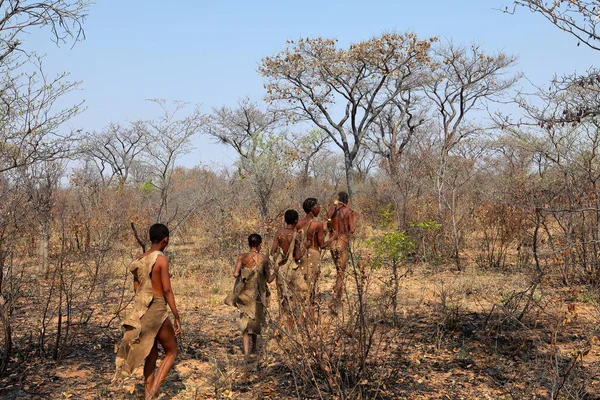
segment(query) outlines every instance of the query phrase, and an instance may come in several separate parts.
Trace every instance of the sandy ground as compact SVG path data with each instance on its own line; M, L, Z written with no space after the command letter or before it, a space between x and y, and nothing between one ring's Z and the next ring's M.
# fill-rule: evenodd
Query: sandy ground
M369 378L359 383L360 390L347 391L348 398L417 399L517 399L550 398L556 390L564 398L600 398L598 373L600 352L595 338L598 309L594 302L567 289L541 289L533 295L535 302L521 321L515 319L514 294L528 286L528 274L512 271L501 273L471 269L461 272L454 272L451 266L431 266L424 264L411 266L411 272L401 279L396 327L385 321L374 321L385 340L377 350L377 357L369 361L370 367L386 379ZM182 319L183 332L180 338L180 354L174 370L168 377L161 394L161 399L243 399L338 398L321 384L322 392L303 391L276 339L272 327L265 330L260 342L261 355L257 362L248 364L243 360L241 335L237 328L237 311L222 302L231 283L226 262L193 261L186 253L189 249L181 248L176 261L187 268L174 265L172 279ZM55 362L27 351L16 350L8 375L0 380L0 399L68 399L143 398L141 379L119 388L111 384L114 361L114 347L120 331L117 323L101 328L111 318L110 307L100 307L93 318L77 337L65 359ZM326 257L320 283L320 311L323 321L333 318L327 308L335 275L330 259ZM379 270L373 282L385 283L385 274ZM270 310L271 315L277 315L276 300ZM548 283L542 288L554 286Z

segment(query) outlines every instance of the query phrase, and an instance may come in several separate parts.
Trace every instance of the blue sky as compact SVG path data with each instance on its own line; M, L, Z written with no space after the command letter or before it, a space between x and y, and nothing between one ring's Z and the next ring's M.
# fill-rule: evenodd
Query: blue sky
M517 69L536 84L545 85L553 75L584 71L597 62L598 53L577 45L575 39L561 32L541 17L519 8L515 15L504 14L498 10L512 3L508 0L484 0L358 1L352 0L256 1L148 0L99 0L92 7L84 26L87 38L73 48L66 46L58 48L42 32L35 32L25 39L26 48L46 55L44 65L50 74L69 70L72 80L82 81L81 88L64 101L86 100L87 110L69 122L69 127L90 131L99 130L109 123L153 117L158 110L144 99L153 98L184 101L200 105L205 112L222 105L234 105L242 96L260 100L263 96L263 81L256 71L261 59L284 49L286 40L319 36L339 39L341 45L367 39L387 31L412 31L422 38L435 36L463 44L477 43L490 52L502 51L518 58ZM212 143L208 138L199 136L195 140L195 150L181 161L183 165L192 166L200 163L229 165L235 157L223 147Z

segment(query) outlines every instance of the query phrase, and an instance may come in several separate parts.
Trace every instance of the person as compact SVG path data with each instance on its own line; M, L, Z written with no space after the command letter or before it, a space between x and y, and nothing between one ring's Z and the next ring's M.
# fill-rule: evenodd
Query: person
M302 206L307 215L297 222L296 230L300 236L302 242L307 250L304 256L301 260L299 268L306 282L308 294L307 299L309 305L314 306L316 300L317 284L320 273L321 255L320 251L324 246L324 228L322 223L316 219L320 212L320 206L316 198L308 198L303 202Z
M279 295L279 299L280 319L284 319L284 326L288 328L292 328L295 312L295 308L299 305L297 300L303 297L307 290L306 284L302 275L298 270L298 262L304 254L303 247L295 230L299 217L297 211L289 209L284 214L284 218L286 226L276 232L274 241L271 250L271 254L274 258L274 264L277 269L277 287Z
M333 300L330 307L334 314L341 301L344 278L349 256L350 244L350 237L355 231L355 212L348 206L348 194L342 191L338 193L338 199L328 211L328 228L330 236L323 247L329 248L336 268L336 279L333 291Z
M155 398L164 380L174 364L177 354L177 342L176 337L181 331L180 316L177 309L169 275L169 263L167 258L163 253L169 242L169 230L164 224L153 224L149 230L151 248L139 256L130 264L129 269L133 275L135 296L133 309L123 322L125 331L116 355L117 379L131 376L138 367L143 363L145 398L150 399ZM158 354L158 342L164 350L165 356L156 372L156 365ZM174 316L173 324L167 314L167 303Z
M264 310L267 303L268 290L267 283L271 283L275 278L275 273L271 274L269 266L269 258L260 253L262 246L262 238L259 234L253 233L248 238L249 252L241 254L237 259L233 275L236 280L233 293L233 301L225 302L237 307L240 312L239 326L243 335L243 346L245 359L250 360L257 352L257 335L261 335L261 327L266 324ZM250 349L250 339L253 343Z

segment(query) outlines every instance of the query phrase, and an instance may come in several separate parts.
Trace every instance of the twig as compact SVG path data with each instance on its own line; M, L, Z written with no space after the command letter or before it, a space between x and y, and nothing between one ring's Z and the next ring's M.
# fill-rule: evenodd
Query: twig
M140 238L136 229L133 220L131 223L131 227L133 231L135 239L136 239L139 244L142 248L142 252L145 253L146 251L146 247L144 243Z

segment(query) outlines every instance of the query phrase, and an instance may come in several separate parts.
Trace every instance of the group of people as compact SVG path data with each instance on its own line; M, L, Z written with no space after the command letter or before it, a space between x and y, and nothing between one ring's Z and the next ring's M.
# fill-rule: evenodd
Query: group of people
M338 198L327 211L327 220L325 224L317 219L321 206L316 198L308 198L303 202L304 218L300 219L297 210L287 210L284 215L285 227L277 231L269 254L262 254L262 237L256 233L250 234L248 238L249 251L240 255L237 259L233 274L235 281L233 289L225 302L238 308L240 312L239 326L243 335L243 346L246 359L252 359L257 353L257 338L265 321L265 311L270 295L268 284L276 280L279 304L280 321L284 327L291 327L301 308L313 311L316 303L319 277L323 250L329 249L336 268L336 277L330 309L335 314L341 302L344 277L350 253L350 237L354 233L356 214L348 205L348 193L339 191ZM144 383L146 400L154 398L175 361L177 354L176 336L181 331L180 320L169 278L169 263L163 252L169 241L169 229L163 224L154 224L150 229L151 248L135 259L130 265L134 280L135 297L133 310L122 323L125 331L117 352L115 378L119 380L129 378L138 367L144 365ZM158 346L159 342L166 355L157 371ZM174 322L167 317L167 304L173 313Z
M283 329L290 329L299 318L299 310L313 312L316 302L323 250L329 249L336 268L336 279L333 289L333 299L330 305L331 312L336 313L341 301L345 272L349 257L350 243L350 236L354 233L356 214L348 205L348 193L339 191L338 198L327 212L327 224L323 223L317 219L320 212L320 205L316 198L307 198L302 206L306 214L301 220L297 211L289 208L284 214L285 226L277 231L268 256L262 253L262 237L255 232L248 237L249 251L240 255L237 259L233 274L235 281L233 292L226 298L226 303L237 307L240 312L239 326L243 336L244 356L250 360L256 353L256 340L265 322L264 308L268 305L270 292L267 284L276 281L279 304L279 320Z

